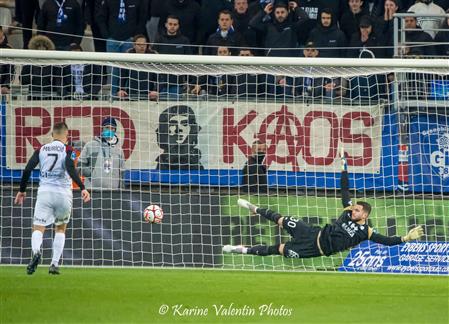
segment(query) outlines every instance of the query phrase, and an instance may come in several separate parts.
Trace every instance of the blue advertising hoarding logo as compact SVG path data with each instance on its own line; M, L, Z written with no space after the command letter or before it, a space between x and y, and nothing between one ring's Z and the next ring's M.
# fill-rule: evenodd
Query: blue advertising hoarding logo
M416 192L432 192L436 193L443 192L449 192L449 119L447 116L427 115L420 115L411 118L410 134L411 132L410 141L411 170L410 179L411 185Z
M422 274L430 274L449 275L449 242L409 242L394 246L386 246L368 241L364 241L359 245L352 249L338 270L340 271L353 272L399 273Z

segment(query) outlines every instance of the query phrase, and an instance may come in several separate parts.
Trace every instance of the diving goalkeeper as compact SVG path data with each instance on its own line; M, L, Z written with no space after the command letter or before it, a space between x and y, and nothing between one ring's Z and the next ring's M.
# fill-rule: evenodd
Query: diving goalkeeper
M250 247L226 245L222 248L224 253L235 253L256 255L260 256L277 255L282 255L288 258L308 258L322 256L329 256L353 247L366 240L370 240L377 243L390 246L417 239L423 235L423 230L420 225L410 230L408 234L402 237L396 236L389 237L374 232L372 228L368 226L368 220L371 210L371 206L366 202L357 202L353 204L350 198L348 186L348 176L346 159L342 155L341 191L344 210L338 219L332 224L327 224L323 227L316 226L312 226L295 217L284 217L277 213L268 209L258 207L243 199L238 200L239 206L249 209L252 214L258 214L274 222L284 229L291 235L292 239L288 242L272 246L260 245Z

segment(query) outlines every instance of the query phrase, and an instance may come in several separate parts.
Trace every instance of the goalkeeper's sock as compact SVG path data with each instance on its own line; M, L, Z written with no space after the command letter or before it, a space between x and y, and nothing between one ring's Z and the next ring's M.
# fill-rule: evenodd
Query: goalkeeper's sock
M43 239L43 234L41 231L35 230L32 234L31 245L32 243L32 249L33 255L39 254L40 252L41 247Z
M251 254L261 256L276 255L280 255L279 250L279 244L273 246L259 245L248 248L247 253L247 254Z
M269 220L270 220L277 224L278 220L282 217L282 215L273 211L269 209L263 208L257 208L257 214L258 214Z
M52 260L51 264L56 266L56 268L59 264L59 261L63 251L65 242L65 233L56 233L53 242L53 253Z

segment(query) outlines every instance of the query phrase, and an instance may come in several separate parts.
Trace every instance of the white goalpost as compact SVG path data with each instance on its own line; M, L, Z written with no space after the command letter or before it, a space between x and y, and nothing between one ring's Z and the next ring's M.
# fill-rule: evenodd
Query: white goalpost
M0 49L0 64L10 65L13 77L10 93L2 97L0 120L0 264L27 264L31 254L31 225L38 184L39 171L35 169L28 186L26 203L23 207L13 205L22 172L33 151L50 140L52 125L65 120L69 128L70 145L77 151L76 163L92 193L92 202L82 205L78 189L74 188L73 209L63 256L64 265L95 266L147 266L296 271L362 271L448 274L449 239L449 61L440 59L352 59L192 56L41 51ZM313 225L322 226L335 220L341 212L339 151L343 148L347 157L352 201L366 200L374 207L368 223L383 235L404 235L415 225L425 226L425 235L420 241L391 248L365 243L353 250L326 257L303 259L233 255L222 255L222 245L273 245L289 240L289 235L273 224L238 207L237 200L243 198L287 216L295 216ZM144 209L150 205L159 205L165 214L162 224L149 224L144 221ZM105 141L102 135L102 122L111 117L117 123L116 142ZM51 230L44 235L43 258L45 264L51 257ZM88 150L95 140L101 150Z

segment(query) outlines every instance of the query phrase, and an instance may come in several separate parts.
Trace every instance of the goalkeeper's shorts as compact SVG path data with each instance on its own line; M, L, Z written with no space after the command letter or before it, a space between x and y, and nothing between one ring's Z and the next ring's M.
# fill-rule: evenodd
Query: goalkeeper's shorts
M284 252L284 256L288 258L307 258L320 256L322 255L317 244L317 238L319 233L321 229L319 226L311 226L303 221L295 217L284 217L283 222L283 227L291 236L293 239L285 243Z

